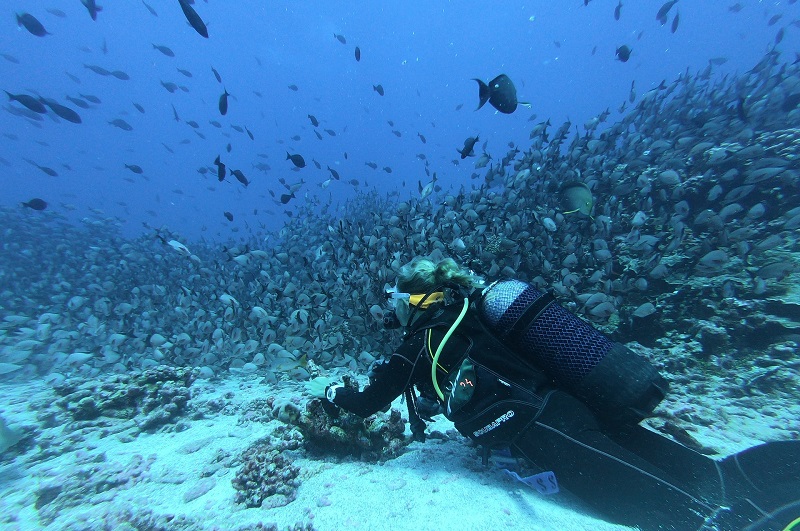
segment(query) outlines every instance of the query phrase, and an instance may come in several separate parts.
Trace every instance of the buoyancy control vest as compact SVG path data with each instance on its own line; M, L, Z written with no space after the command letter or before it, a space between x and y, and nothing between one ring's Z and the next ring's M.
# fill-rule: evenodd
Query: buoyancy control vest
M581 400L607 425L637 423L650 414L664 397L667 389L667 382L647 359L618 343L613 342L599 331L560 305L553 296L519 280L496 281L485 289L475 304L479 318L493 335L520 358L542 370L555 381L558 386Z

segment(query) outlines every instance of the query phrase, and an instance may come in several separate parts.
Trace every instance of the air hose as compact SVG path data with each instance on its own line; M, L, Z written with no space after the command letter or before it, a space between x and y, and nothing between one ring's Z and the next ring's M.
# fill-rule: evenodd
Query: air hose
M438 396L441 400L444 400L444 395L439 386L436 375L436 370L439 358L445 345L464 317L469 307L469 298L465 296L463 307L460 313L445 335L440 343L432 360L432 371L431 373L433 386Z

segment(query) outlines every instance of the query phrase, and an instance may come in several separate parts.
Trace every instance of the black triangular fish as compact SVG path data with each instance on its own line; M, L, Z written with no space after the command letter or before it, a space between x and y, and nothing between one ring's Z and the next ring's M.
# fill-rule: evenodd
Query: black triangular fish
M487 101L497 110L505 114L512 114L516 109L518 104L529 105L528 103L518 101L515 86L509 77L502 73L487 84L480 79L474 78L479 85L479 104L476 110L480 109Z

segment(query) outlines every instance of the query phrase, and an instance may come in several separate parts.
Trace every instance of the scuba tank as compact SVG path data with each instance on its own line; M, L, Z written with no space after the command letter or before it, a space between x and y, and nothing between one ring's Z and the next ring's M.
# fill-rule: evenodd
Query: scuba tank
M619 343L613 342L603 334L556 302L553 296L520 280L496 281L486 288L476 303L479 318L490 332L518 356L532 365L541 369L562 388L581 400L604 421L611 424L637 423L650 414L666 394L667 383L650 362Z

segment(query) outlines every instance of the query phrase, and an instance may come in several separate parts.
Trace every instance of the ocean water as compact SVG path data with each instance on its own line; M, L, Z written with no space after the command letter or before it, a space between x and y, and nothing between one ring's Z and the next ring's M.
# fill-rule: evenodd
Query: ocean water
M798 404L800 169L800 6L795 2L675 2L659 22L662 1L482 2L316 2L196 1L192 7L205 24L207 39L190 25L179 1L106 1L93 19L84 2L9 2L0 9L0 79L8 97L0 113L0 164L5 178L0 208L0 386L0 446L7 477L3 522L13 528L103 528L91 519L170 528L168 513L187 517L186 528L205 528L194 513L205 503L219 529L234 514L237 524L315 522L298 504L316 503L316 511L342 511L318 464L287 441L274 444L298 461L311 494L287 495L269 512L254 514L237 502L231 481L242 463L241 455L287 419L283 408L217 392L249 385L288 402L305 402L304 383L314 376L366 373L368 365L397 348L399 336L383 329L384 287L413 256L451 257L489 279L518 278L554 293L561 304L648 359L670 380L672 390L651 427L718 458L762 442L799 439ZM214 435L247 424L248 434L203 457L203 466L176 484L194 494L146 510L134 500L159 494L161 463L199 450L164 446L205 423ZM479 103L478 85L503 74L513 82L519 104L510 115ZM546 502L535 515L509 508L509 525L593 525L548 511ZM121 405L108 393L143 387L142 371L167 384ZM106 480L89 495L66 479L88 473L94 462ZM350 525L320 514L318 529ZM130 461L124 447L132 442L144 457ZM469 453L455 436L444 441ZM410 456L424 453L424 445L411 445ZM473 151L458 153L475 138Z

